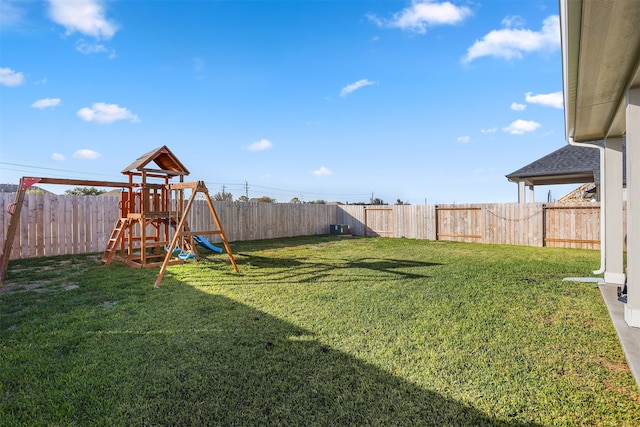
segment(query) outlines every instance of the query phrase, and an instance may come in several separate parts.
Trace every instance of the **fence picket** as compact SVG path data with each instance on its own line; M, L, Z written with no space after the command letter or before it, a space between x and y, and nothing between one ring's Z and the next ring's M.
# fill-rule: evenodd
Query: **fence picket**
M213 201L214 205L229 241L255 240L306 235L329 234L329 224L348 224L353 235L364 236L366 220L369 233L376 229L381 236L437 240L452 240L500 244L584 248L599 249L600 217L598 203L572 204L517 204L403 205L372 207L366 210L362 205L281 204L246 202L227 202ZM11 255L11 259L76 253L101 252L119 216L118 197L88 196L26 195ZM188 219L191 227L197 230L214 230L215 226L206 201L197 199ZM4 239L10 216L5 210L14 200L14 193L0 193L0 239ZM220 235L208 235L208 239L215 244L221 242Z

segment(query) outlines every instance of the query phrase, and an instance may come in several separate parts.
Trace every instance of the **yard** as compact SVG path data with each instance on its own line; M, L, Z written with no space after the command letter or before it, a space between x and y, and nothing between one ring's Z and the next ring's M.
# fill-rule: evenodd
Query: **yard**
M12 261L0 297L0 425L453 425L604 425L640 425L640 397L597 285L560 281L566 276L588 276L599 264L599 251L472 244L405 239L305 237L232 243L240 273L233 273L226 255L207 253L201 262L170 267L159 289L152 288L159 269L132 269L119 263L101 267L98 254Z

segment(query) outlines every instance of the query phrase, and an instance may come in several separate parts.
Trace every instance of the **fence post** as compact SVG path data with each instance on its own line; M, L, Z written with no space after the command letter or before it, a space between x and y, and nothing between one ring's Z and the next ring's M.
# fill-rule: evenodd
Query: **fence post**
M438 241L439 239L439 215L438 213L439 209L439 205L435 205L434 208L435 211L434 216L435 222L434 226L435 234L435 240Z
M352 232L369 237L377 231L387 232L389 237L425 238L436 241L445 240L470 240L487 244L498 243L551 247L567 243L579 248L595 244L596 231L592 230L595 218L579 214L573 225L564 218L571 218L572 212L598 209L593 204L559 205L544 203L520 204L516 210L515 204L439 205L382 207L301 205L217 202L229 241L236 241L323 234L328 224L345 222L351 224ZM96 251L105 243L102 229L108 224L113 224L120 216L116 197L68 196L45 195L35 199L31 196L25 197L20 219L21 226L13 230L15 235L12 259ZM204 201L195 201L189 222L198 228L208 229L211 221L198 214L205 205ZM1 224L0 239L7 238L8 214L0 217ZM88 197L93 200L81 200Z
M541 247L545 247L546 245L546 224L547 206L546 204L542 204L541 209L542 209L541 216L542 223L541 224Z

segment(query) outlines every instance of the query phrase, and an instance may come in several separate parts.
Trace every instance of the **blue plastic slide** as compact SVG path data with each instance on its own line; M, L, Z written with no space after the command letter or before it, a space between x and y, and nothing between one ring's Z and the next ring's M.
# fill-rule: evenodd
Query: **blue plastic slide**
M203 235L193 235L192 237L195 242L204 247L214 252L218 253L222 253L223 250L209 242ZM175 229L174 221L170 220L169 223L171 227ZM195 230L191 229L192 233Z
M216 246L211 243L202 235L193 235L192 237L195 242L204 247L210 250L218 253L222 253L222 249Z

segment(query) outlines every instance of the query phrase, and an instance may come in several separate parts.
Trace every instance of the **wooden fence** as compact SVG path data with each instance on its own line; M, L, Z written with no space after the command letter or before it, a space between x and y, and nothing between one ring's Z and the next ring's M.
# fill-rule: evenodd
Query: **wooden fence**
M377 236L499 244L599 249L600 208L598 203L568 204L488 204L466 205L404 205L382 206L213 202L229 242L299 236L329 234L330 224L349 224L351 234L359 236ZM77 254L103 251L119 214L118 197L92 196L26 195L19 226L12 248L11 259L68 254ZM188 217L189 226L196 230L216 229L205 201L196 201ZM6 211L14 199L14 194L0 193L0 241L4 241L10 215ZM209 236L213 243L219 242L219 236Z

